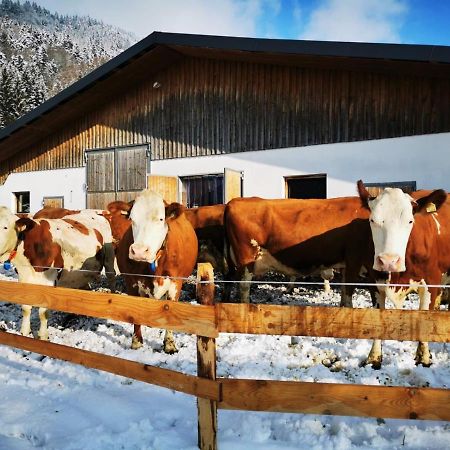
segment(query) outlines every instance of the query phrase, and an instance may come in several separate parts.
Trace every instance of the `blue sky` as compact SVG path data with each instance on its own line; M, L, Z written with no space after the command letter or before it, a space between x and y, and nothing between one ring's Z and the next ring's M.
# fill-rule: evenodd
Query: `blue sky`
M352 41L363 42L384 42L450 45L450 0L445 0L75 0L34 0L54 13L88 15L135 33L141 39L155 30L161 31L274 38Z

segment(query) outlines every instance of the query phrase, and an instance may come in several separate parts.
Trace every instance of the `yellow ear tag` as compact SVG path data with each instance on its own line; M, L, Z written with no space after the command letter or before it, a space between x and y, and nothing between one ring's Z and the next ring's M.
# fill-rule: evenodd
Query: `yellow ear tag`
M426 210L429 213L435 212L437 211L436 206L434 203L431 202L427 205Z

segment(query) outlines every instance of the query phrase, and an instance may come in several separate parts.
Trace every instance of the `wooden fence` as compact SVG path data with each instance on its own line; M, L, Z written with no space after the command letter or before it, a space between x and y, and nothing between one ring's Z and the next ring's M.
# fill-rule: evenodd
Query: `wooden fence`
M196 396L198 400L199 448L204 449L217 449L217 409L231 409L406 419L450 420L450 389L374 386L363 385L217 378L216 369L216 349L215 338L222 332L278 335L313 336L365 339L419 340L433 342L450 342L450 322L448 312L359 309L307 306L250 305L246 304L214 304L214 289L212 267L208 264L200 264L198 268L197 295L200 305L187 304L112 294L22 284L19 290L16 283L0 281L0 299L10 302L44 307L55 310L179 331L197 335L198 376L189 375L170 370L4 332L0 332L0 343L157 385Z

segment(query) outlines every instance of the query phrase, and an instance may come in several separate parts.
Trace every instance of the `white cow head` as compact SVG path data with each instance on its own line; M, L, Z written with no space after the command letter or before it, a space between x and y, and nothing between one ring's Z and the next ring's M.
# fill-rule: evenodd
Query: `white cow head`
M433 211L438 210L446 200L447 194L442 190L437 190L428 195L416 200L398 188L387 188L376 197L371 197L361 180L357 184L360 197L364 206L370 210L370 224L375 251L373 268L378 271L389 272L402 272L406 270L406 250L408 242L414 223L414 215L420 213L427 213L428 206L433 204Z
M167 207L161 195L149 190L144 190L136 199L130 213L134 243L129 247L129 258L136 261L141 261L150 263L154 263L157 258L159 250L163 247L169 230L168 222L177 217L184 211L184 207L177 203L173 203Z
M0 257L3 261L8 258L10 252L16 247L17 243L17 233L15 225L18 217L11 212L7 207L0 206Z

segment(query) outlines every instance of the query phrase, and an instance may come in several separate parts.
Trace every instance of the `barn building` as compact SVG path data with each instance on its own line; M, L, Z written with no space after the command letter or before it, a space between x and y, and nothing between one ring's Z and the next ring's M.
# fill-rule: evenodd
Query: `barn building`
M355 194L355 181L360 178L373 186L399 185L407 189L450 188L450 179L447 170L450 165L450 47L258 39L178 34L155 32L4 129L0 131L0 203L18 212L36 211L44 205L103 208L114 199L130 200L145 186L159 190L168 199L178 199L189 206L218 203L238 195L278 198L284 197L321 198Z

